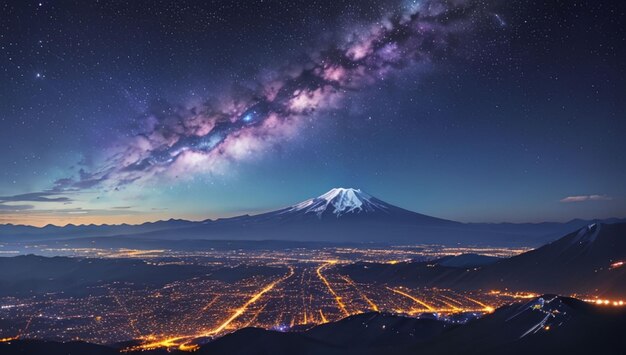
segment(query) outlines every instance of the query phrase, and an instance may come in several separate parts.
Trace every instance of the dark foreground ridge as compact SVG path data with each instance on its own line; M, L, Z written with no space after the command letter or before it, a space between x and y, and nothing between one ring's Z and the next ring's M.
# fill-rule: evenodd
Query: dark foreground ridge
M304 331L281 332L254 328L245 328L202 345L197 350L196 354L278 354L430 354L455 353L473 354L584 353L614 354L622 352L626 347L626 339L622 336L626 330L626 313L623 309L598 307L572 298L549 295L545 295L525 302L502 307L493 313L463 325L428 318L418 319L378 313L366 313L349 317L337 322L324 324ZM0 353L4 355L23 354L47 354L51 355L80 354L105 355L120 354L120 348L76 342L61 343L32 340L15 340L0 343ZM170 349L140 352L153 355L184 352Z

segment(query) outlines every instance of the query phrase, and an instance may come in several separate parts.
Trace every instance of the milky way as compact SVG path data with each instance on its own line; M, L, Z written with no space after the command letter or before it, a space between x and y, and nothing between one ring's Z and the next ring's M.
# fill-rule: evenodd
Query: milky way
M130 183L158 178L175 178L191 176L197 173L218 173L226 169L229 163L259 155L268 147L294 137L308 120L317 119L332 110L340 108L346 97L408 68L431 63L452 50L459 36L470 31L481 10L475 3L464 1L426 1L406 7L397 13L389 15L370 25L358 27L334 38L340 39L308 54L306 58L274 70L269 70L252 86L228 97L213 100L211 104L180 106L164 114L148 116L138 134L120 140L108 150L103 163L89 171L81 170L78 177L59 179L54 188L58 191L96 187L119 188Z

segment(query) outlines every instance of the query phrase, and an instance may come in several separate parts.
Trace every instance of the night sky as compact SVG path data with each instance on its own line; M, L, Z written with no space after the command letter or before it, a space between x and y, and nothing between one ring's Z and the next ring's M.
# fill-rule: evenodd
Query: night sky
M461 221L488 222L564 221L574 218L626 217L626 3L619 1L426 0L422 1L325 0L289 1L38 1L17 0L0 3L0 223L46 224L139 222L168 218L202 219L265 211L298 202L339 186L360 188L385 201L417 212Z

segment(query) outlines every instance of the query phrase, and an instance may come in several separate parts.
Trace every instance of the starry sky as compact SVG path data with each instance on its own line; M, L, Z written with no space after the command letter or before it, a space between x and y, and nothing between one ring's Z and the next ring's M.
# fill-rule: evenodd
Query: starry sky
M272 210L321 194L334 187L357 187L387 202L425 214L467 222L519 222L564 221L574 218L626 217L626 33L626 3L615 1L430 0L186 1L13 1L0 1L0 141L0 222L36 225L78 223L137 223L167 218L206 219Z

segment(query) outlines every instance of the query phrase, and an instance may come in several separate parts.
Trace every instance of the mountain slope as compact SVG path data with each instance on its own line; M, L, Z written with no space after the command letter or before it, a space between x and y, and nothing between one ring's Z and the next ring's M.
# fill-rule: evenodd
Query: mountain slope
M502 307L491 314L460 327L455 328L436 337L425 344L420 344L407 350L405 353L424 354L567 354L619 354L626 348L626 340L622 335L626 328L626 312L622 309L608 309L591 305L575 299L550 295L545 295L525 302Z
M611 267L617 263L626 261L626 222L616 224L592 224L542 247L485 267L464 280L461 285L466 286L501 289L505 287L543 292L580 293L599 295L626 295L626 267Z
M626 262L626 222L616 224L594 224L583 228L556 241L534 250L516 256L478 267L469 268L450 265L447 258L429 262L390 264L354 264L343 267L341 271L348 274L357 281L407 284L419 287L440 287L466 289L499 290L504 289L545 293L601 295L623 297L626 293L626 265L621 263Z
M441 259L437 264L444 266L460 268L471 268L484 266L489 265L501 260L501 258L471 253L466 254L462 254Z

